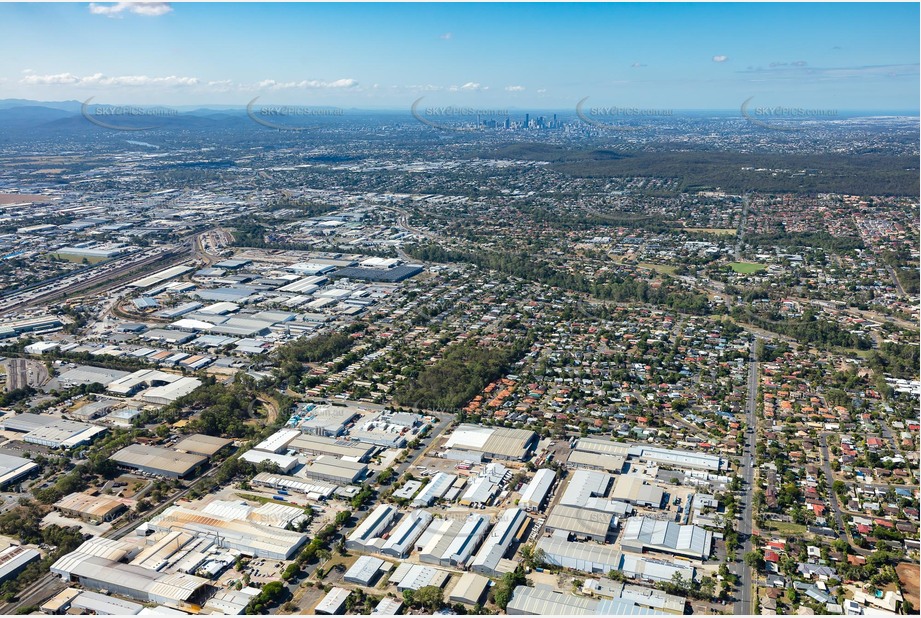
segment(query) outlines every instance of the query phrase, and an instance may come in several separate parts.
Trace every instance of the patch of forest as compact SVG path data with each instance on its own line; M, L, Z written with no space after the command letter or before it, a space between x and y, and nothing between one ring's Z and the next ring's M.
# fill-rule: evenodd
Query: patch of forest
M793 154L747 153L695 150L644 152L618 152L607 149L572 149L546 144L513 144L499 147L479 156L487 158L547 161L554 170L576 177L646 177L679 179L681 185L676 192L719 188L731 192L797 193L812 194L823 192L868 195L916 196L919 192L919 169L916 157L869 153L856 155L838 154ZM790 173L776 173L758 170L790 170Z

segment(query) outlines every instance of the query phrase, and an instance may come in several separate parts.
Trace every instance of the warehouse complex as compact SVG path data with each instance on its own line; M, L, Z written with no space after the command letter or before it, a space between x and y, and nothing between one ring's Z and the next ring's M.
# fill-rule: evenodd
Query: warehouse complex
M95 538L85 542L73 552L58 559L51 567L50 572L67 582L75 582L91 590L102 590L144 603L153 603L181 609L200 606L211 592L209 580L185 573L161 573L153 569L123 562L131 557L134 548L126 542Z
M259 509L243 508L226 505L197 510L174 505L148 522L151 529L159 531L184 531L197 535L219 539L222 547L234 549L248 556L277 559L289 559L307 541L307 535L284 529L287 524L303 515L302 509L268 504L269 509L280 507L289 510L274 517L263 507Z

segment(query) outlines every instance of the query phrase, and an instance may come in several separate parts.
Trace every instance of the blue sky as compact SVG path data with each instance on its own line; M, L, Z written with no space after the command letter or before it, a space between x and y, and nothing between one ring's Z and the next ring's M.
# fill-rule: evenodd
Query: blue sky
M572 109L579 100L590 97L586 105L675 109L738 109L742 101L754 96L752 104L843 110L918 110L919 95L919 7L918 3L724 4L683 3L655 4L243 4L147 3L131 6L112 3L0 4L0 22L5 25L0 45L0 98L55 100L95 98L94 102L172 105L244 104L259 95L261 104L331 105L349 108L406 109L422 95L426 105L460 105L488 109Z

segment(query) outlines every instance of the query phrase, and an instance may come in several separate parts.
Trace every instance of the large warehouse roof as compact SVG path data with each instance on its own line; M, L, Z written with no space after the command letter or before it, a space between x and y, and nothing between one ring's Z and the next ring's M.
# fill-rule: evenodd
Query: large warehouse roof
M111 458L118 464L156 473L160 472L169 475L184 476L200 465L208 461L205 457L187 453L182 453L158 447L134 444L117 451Z
M339 440L323 436L302 434L294 438L288 445L288 448L315 454L324 454L361 461L370 455L375 447L353 441Z
M612 599L598 600L564 593L546 586L535 587L519 586L514 589L513 597L507 608L507 613L511 615L596 615L603 616L656 615L661 612L637 605L633 600L620 599Z
M527 509L538 508L546 497L556 478L556 472L551 469L544 468L538 470L535 474L533 478L522 491L519 505Z
M179 451L201 455L212 456L226 446L232 443L232 440L222 438L203 434L192 434L176 444L174 448Z
M252 483L273 488L283 488L287 490L296 491L300 493L314 495L317 499L322 498L327 498L332 495L336 488L336 485L319 481L314 481L297 477L262 472L258 474L252 479Z
M589 573L606 573L620 565L620 553L611 546L588 542L587 543L573 542L563 537L552 536L540 538L536 546L545 553L547 561L552 565L572 568Z
M255 557L280 558L287 559L306 541L307 535L249 521L220 516L180 506L173 506L149 522L151 527L162 531L179 530L219 537L224 545Z
M724 464L723 460L718 456L687 451L650 447L646 445L638 445L631 449L631 455L650 461L666 465L671 465L683 468L700 469L712 471L719 471Z
M0 453L0 487L19 479L27 475L39 467L37 464L28 459L4 453Z
M39 427L26 434L22 439L26 442L57 448L61 447L70 448L89 442L99 434L108 430L100 426L79 422L59 419L43 427Z
M536 435L533 431L498 427L487 427L471 424L459 424L445 445L449 449L469 450L504 458L522 459L534 447Z
M127 507L124 503L110 496L102 495L92 495L81 492L75 492L66 496L53 505L60 510L79 513L94 518L104 518L113 513Z
M188 600L203 586L208 584L208 580L192 575L182 573L164 574L142 567L117 562L77 551L63 556L51 566L51 572L67 578L76 577L87 580L107 589L132 592L135 598L146 600L166 600L179 603Z
M303 474L308 477L323 479L335 479L343 483L350 483L355 481L363 475L367 471L367 466L360 463L347 461L330 456L324 455L320 455L304 469Z
M517 586L514 591L513 597L506 608L509 615L594 615L598 604L597 600L577 596L545 588L534 588L526 586Z
M664 490L657 486L646 484L643 478L639 476L622 475L617 478L611 497L614 499L621 500L633 504L648 505L656 508L660 508L664 498Z
M199 387L202 383L199 379L191 377L182 377L172 383L151 388L141 394L140 399L151 403L164 404L168 404L184 396L189 394Z
M557 505L552 509L546 523L547 528L557 530L564 530L580 536L588 536L600 539L606 537L611 528L614 515L597 511L588 510L583 508L563 505Z
M560 499L559 504L578 507L585 507L593 497L605 497L613 477L609 474L597 471L577 470L572 474Z
M2 428L6 431L13 431L27 433L39 428L49 426L57 420L54 416L29 413L22 413L20 414L9 414L2 419Z
M614 442L606 439L592 438L581 438L576 443L574 450L604 454L614 456L620 456L625 457L629 454L630 446L626 444Z
M712 533L700 527L693 525L681 525L671 521L657 520L645 517L635 517L627 520L622 537L622 545L624 549L639 551L646 549L654 550L703 559L710 555L712 545Z

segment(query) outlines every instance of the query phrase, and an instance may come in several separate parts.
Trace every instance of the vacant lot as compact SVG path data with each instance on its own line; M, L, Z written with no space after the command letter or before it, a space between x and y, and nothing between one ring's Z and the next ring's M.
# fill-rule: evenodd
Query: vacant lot
M677 269L677 267L672 265L668 265L648 263L639 263L638 266L642 268L653 270L661 274L666 274L674 276Z
M919 570L917 564L904 562L897 565L897 571L901 585L902 592L904 597L912 606L916 613L921 606L921 598L918 597L921 595L921 588L919 588Z
M19 194L0 193L0 205L11 204L44 202L49 200L48 196L41 195Z
M691 233L700 233L717 235L734 236L736 235L737 231L736 229L724 228L709 228L689 227L682 230Z
M750 274L757 272L766 268L763 264L739 262L734 262L729 264L735 273Z
M764 530L775 531L782 534L787 535L801 536L805 534L807 530L806 526L799 524L785 522L769 521L764 522Z

